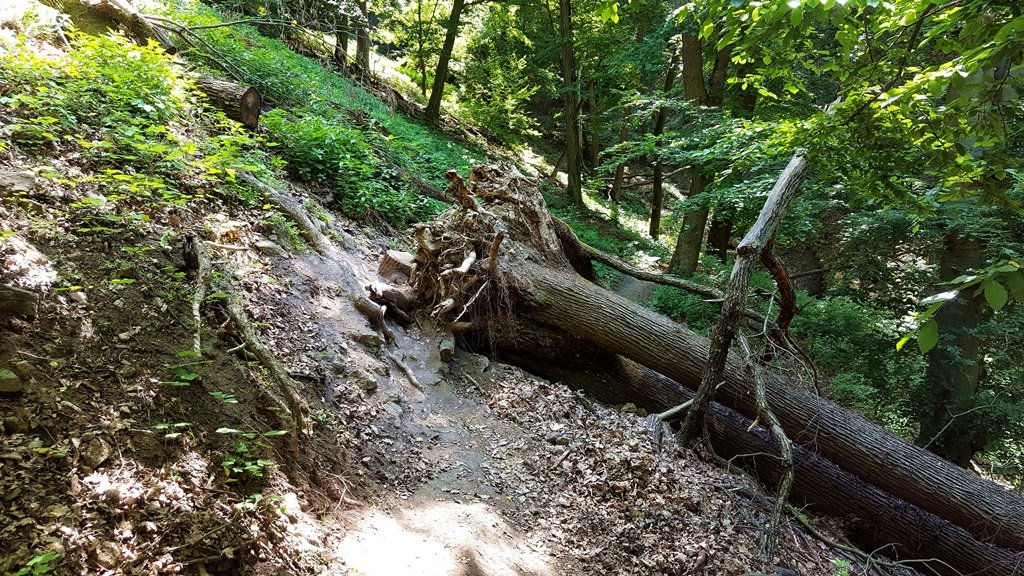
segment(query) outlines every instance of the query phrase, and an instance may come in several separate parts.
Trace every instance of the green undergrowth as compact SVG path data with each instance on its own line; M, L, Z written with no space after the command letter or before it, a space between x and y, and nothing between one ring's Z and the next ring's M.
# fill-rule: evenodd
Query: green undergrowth
M247 170L266 178L279 163L265 150L263 139L246 131L218 111L204 105L204 97L195 90L191 76L183 72L158 45L139 46L119 35L97 36L70 34L71 46L66 53L39 50L24 36L12 45L0 45L0 83L7 88L0 97L0 108L8 120L0 126L0 147L14 146L21 154L40 157L64 157L79 167L72 173L45 166L38 173L74 190L82 197L62 208L83 224L80 232L115 232L131 221L147 221L147 209L186 204L193 200L216 196L258 200L242 192L234 179L238 171Z
M392 224L400 227L436 213L445 207L436 201L418 198L412 179L420 179L443 190L447 185L443 172L455 168L465 175L472 165L486 161L486 153L456 142L439 131L393 111L377 97L332 70L330 62L321 62L293 52L284 42L261 35L257 29L246 25L235 25L198 31L204 41L184 54L219 74L227 73L258 88L271 101L282 108L266 115L266 131L282 146L281 153L296 174L335 186L339 202L351 216L370 209L384 216ZM226 19L214 9L195 2L181 0L166 12L168 17L187 25L217 25Z
M562 191L549 182L544 181L539 185L551 213L569 226L580 241L599 250L619 257L635 264L643 265L671 256L667 248L647 237L623 228L616 222L588 210L582 209L567 202ZM621 280L622 275L618 272L596 262L595 269L606 284L613 286Z

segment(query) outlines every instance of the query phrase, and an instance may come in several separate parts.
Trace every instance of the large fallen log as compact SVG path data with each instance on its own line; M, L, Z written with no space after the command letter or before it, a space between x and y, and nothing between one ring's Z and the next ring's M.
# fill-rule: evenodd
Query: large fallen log
M559 341L584 340L590 358L619 354L689 387L697 387L708 355L708 340L669 320L607 291L575 274L541 197L533 185L512 168L489 166L473 169L470 189L483 204L461 204L431 223L417 227L417 288L425 302L434 302L434 315L444 320L471 319L495 341L522 340L519 350L560 347ZM888 493L961 528L975 538L1018 554L1024 544L1024 500L893 435L858 415L817 396L791 389L785 381L775 380L767 388L768 400L791 440ZM730 358L716 400L753 420L758 410L748 377L737 358ZM508 318L537 326L535 331L508 328ZM538 347L528 341L535 332L555 334ZM931 556L955 558L955 551L935 549ZM641 386L632 402L639 404L650 391ZM922 545L940 547L944 541L934 537ZM465 272L462 268L470 253L477 259ZM918 534L905 534L903 540L918 538ZM498 251L492 247L505 238Z
M841 518L846 537L865 550L878 551L885 556L904 561L922 573L1013 575L1024 558L1024 553L1000 548L978 540L962 528L893 496L805 448L794 447L795 476L790 502L794 505L822 514ZM585 362L573 362L552 354L548 357L513 355L511 359L536 374L586 392L597 400L612 404L631 402L653 414L693 398L693 391L661 375L616 356L589 359ZM764 486L775 486L781 472L777 445L771 433L736 412L714 402L709 408L708 434L715 454L754 475Z

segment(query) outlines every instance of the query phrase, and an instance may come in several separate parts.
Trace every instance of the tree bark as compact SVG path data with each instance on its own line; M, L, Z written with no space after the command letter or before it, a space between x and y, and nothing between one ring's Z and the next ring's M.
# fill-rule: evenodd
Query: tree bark
M566 191L570 200L577 205L582 205L582 185L579 116L579 94L576 79L571 4L570 0L560 0L559 31L561 45L560 52L560 62L564 88L563 103L563 110L565 126L565 133L567 184Z
M599 164L600 152L601 151L600 144L598 114L599 114L597 100L595 84L595 79L591 79L588 83L588 99L589 121L591 137L590 147L591 163L591 170L596 170Z
M651 212L649 226L649 235L656 240L660 233L660 227L663 199L664 164L660 157L655 160L653 172ZM662 97L666 97L674 85L677 72L678 51L674 50L670 59L663 84ZM656 148L661 146L660 137L663 133L667 120L668 111L666 107L659 107L654 119L653 135L656 139Z
M669 273L684 276L693 274L696 270L703 241L709 210L705 204L684 214L682 226L669 265ZM687 202L703 192L710 180L700 173L700 167L695 167L690 184L690 188L687 194Z
M251 130L256 130L262 107L262 97L256 88L221 80L206 76L202 76L197 81L197 87L209 97L210 101L230 118L239 122Z
M609 292L577 275L563 249L561 240L536 188L512 168L488 166L473 169L472 192L483 201L483 210L452 209L430 224L418 227L424 238L416 257L419 264L416 287L426 302L446 301L434 311L441 320L470 319L498 338L523 341L522 349L531 350L528 333L510 324L510 317L556 336L543 347L562 351L559 341L583 340L593 356L623 356L691 388L701 381L709 352L708 340L663 317ZM1021 498L891 434L866 419L819 396L793 389L786 380L774 379L766 385L766 396L787 435L794 441L892 495L963 528L979 540L1020 552L1024 538L1024 502ZM749 376L737 359L727 355L717 400L752 420L758 411ZM457 267L469 251L479 256L466 275L440 275L441 270ZM492 248L498 233L505 239L498 251Z
M88 13L124 27L127 32L139 43L144 44L146 40L152 39L161 45L167 53L174 54L176 50L176 46L164 32L157 28L128 2L124 0L77 0L81 7ZM55 0L46 2L59 10L66 11L64 7ZM68 12L73 14L73 10Z
M361 20L355 30L356 40L356 64L361 69L361 73L365 75L370 73L370 55L371 43L368 29L369 23L369 14L366 0L358 0L356 4L360 12Z
M464 0L454 0L450 14L444 42L441 50L429 99L424 115L428 123L437 123L440 117L440 109L449 68L450 60L458 34L459 25L464 6Z
M349 55L348 51L349 41L349 22L350 20L348 16L344 16L339 19L338 28L335 32L335 46L333 54L334 61L340 66L343 75L347 75L349 66Z
M944 305L935 316L943 334L940 342L927 355L926 383L929 391L927 401L921 408L918 444L962 467L967 468L975 452L982 448L986 439L975 418L977 414L969 411L978 406L976 396L982 373L982 340L973 329L987 317L988 307L981 298L968 293L960 295ZM961 229L954 229L947 234L939 268L939 282L948 282L970 270L984 265L984 245L978 238L965 234Z

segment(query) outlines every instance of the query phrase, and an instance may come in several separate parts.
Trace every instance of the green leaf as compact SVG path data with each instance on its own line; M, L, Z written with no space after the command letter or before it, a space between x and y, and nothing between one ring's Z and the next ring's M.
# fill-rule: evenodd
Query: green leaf
M1006 283L1010 291L1018 302L1024 303L1024 270L1021 270L1007 275L1006 279Z
M287 434L290 432L287 430L272 430L263 433L263 436L267 437L282 436Z
M930 319L922 325L918 333L918 344L923 355L934 347L938 341L938 326L934 319Z
M243 431L236 429L224 427L216 429L215 433L222 434L243 434Z
M1008 297L1007 290L997 281L994 280L986 284L984 291L984 295L987 302L992 309L997 312L1001 310L1006 304Z

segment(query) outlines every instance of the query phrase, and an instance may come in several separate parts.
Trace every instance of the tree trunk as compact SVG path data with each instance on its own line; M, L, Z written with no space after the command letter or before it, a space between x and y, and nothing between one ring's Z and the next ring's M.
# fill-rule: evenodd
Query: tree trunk
M683 276L693 274L696 270L702 245L709 211L707 206L701 206L684 214L683 222L669 266L669 270L671 274ZM687 201L701 193L709 182L707 178L699 172L699 166L691 178L690 189L687 195Z
M197 81L197 87L209 97L210 101L230 118L239 122L251 130L256 130L262 107L262 97L255 87L241 85L202 75Z
M343 75L347 75L349 66L348 41L349 43L349 16L342 16L338 24L338 30L335 31L335 46L333 54L333 59L339 66Z
M708 232L708 248L707 252L717 257L722 262L726 261L733 229L733 223L730 211L720 205L715 208L715 213Z
M429 99L424 115L427 123L436 123L440 117L440 109L449 69L450 60L458 34L459 25L464 6L464 0L454 0L448 23L444 42L441 50Z
M370 55L371 43L368 29L369 23L369 14L366 0L358 0L356 3L361 15L361 21L355 30L356 38L356 64L361 69L361 73L365 75L370 73Z
M663 184L664 164L660 157L655 160L652 179L652 193L651 212L649 226L649 235L656 240L660 233L660 226L663 201ZM663 97L667 97L674 85L677 72L678 51L673 51L664 80L662 92ZM654 119L653 135L656 139L656 146L660 147L661 143L659 138L664 131L668 112L667 107L659 107Z
M669 272L678 275L690 275L696 271L709 213L708 207L704 205L685 213L683 222L669 266ZM701 41L695 36L683 35L681 41L681 52L683 64L683 82L684 94L688 101L698 103L708 103L709 95L703 77L703 62ZM710 181L710 177L704 174L700 166L695 166L692 172L691 181L687 197L688 202L702 192ZM720 62L720 56L726 51L720 51L713 76L716 81L715 88L718 92L715 97L720 97L724 87L726 70Z
M510 323L510 317L556 335L544 348L563 351L558 342L584 341L592 357L623 356L690 388L698 386L708 360L709 341L670 320L609 292L575 274L538 190L512 168L487 166L473 169L472 190L487 210L461 208L447 212L436 221L416 228L419 245L416 287L426 302L440 302L433 312L442 320L470 319L494 337L521 341L523 350L530 350L529 333ZM963 528L979 540L1020 552L1024 536L1024 500L993 483L973 475L920 448L897 438L861 416L818 396L795 389L781 378L766 384L767 399L790 439L890 494ZM748 375L738 360L727 355L717 401L751 419L759 412ZM454 270L470 252L480 257L465 275ZM919 534L904 534L903 539L915 541Z
M625 163L619 163L616 167L613 181L610 193L611 199L615 203L617 212L619 202L621 201L621 193L624 177ZM624 106L623 111L618 140L618 144L624 143L629 137L629 118L631 110L629 106Z
M565 124L567 185L566 191L570 200L577 205L582 205L582 185L579 116L579 96L575 73L575 63L573 43L571 0L560 0L559 31L561 45L560 60L564 91L563 100L563 111Z
M945 304L935 316L943 335L940 343L929 352L926 382L929 392L928 400L921 408L918 444L962 467L968 467L975 452L984 446L985 436L970 410L977 407L976 396L982 373L982 341L973 329L986 318L988 309L980 297L966 293ZM960 229L954 229L947 234L939 268L939 282L949 282L972 268L982 267L985 263L983 243L975 237L967 235Z
M90 17L97 17L107 22L115 29L119 26L123 26L127 33L139 43L144 45L146 40L152 39L159 43L168 53L172 54L176 53L176 47L167 35L141 14L127 0L78 0L78 3ZM49 5L62 12L68 13L74 19L76 10L70 10L57 0L49 0L43 3Z
M591 79L588 83L588 99L589 119L591 138L590 148L591 158L591 170L595 170L598 168L600 155L600 144L598 114L599 114L596 95L595 80Z

